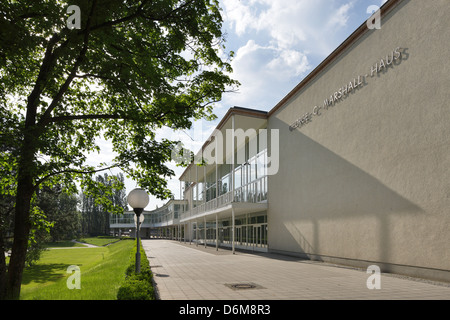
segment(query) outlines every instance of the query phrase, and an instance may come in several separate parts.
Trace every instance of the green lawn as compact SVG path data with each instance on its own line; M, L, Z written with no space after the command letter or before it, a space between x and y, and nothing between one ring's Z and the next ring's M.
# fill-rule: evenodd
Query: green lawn
M45 247L48 248L54 248L71 247L85 247L85 245L81 244L68 240L63 240L65 241L50 242L45 244Z
M129 264L131 251L135 242L131 240L122 240L105 247L91 248L73 248L53 249L45 251L36 265L25 269L21 292L21 300L115 300L119 287L123 283L125 275L125 271ZM77 265L80 269L81 289L67 289L67 278L73 274L66 272L67 268L72 265Z
M77 241L95 245L100 246L104 246L111 243L115 242L119 240L117 237L107 236L100 236L96 237L90 237L77 239Z

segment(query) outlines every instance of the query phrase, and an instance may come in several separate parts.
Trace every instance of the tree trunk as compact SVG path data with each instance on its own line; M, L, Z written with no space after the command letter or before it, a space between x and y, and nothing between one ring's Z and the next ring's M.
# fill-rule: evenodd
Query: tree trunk
M0 282L0 300L2 300L6 298L6 293L7 275L7 271L5 255L5 249L4 236L2 230L0 230Z
M14 238L10 260L8 268L8 275L6 291L6 295L7 299L19 299L23 272L25 266L26 256L28 246L29 234L31 226L30 215L31 201L34 190L34 181L33 176L35 172L36 137L33 133L33 130L26 130L21 151L18 169L18 182L17 186L15 210L14 221Z
M31 177L29 174L24 174L22 179L18 180L14 221L14 238L11 257L9 264L8 271L7 296L8 299L19 299L22 280L23 271L25 264L27 250L28 246L29 234L31 225L30 220L30 213L31 199L33 192L33 185ZM26 168L25 171L29 171Z
M16 204L14 236L14 242L13 242L11 258L9 263L8 272L7 295L8 299L19 299L23 273L23 269L24 269L28 244L30 225L29 217L31 197L21 197L21 201L18 195L18 200Z

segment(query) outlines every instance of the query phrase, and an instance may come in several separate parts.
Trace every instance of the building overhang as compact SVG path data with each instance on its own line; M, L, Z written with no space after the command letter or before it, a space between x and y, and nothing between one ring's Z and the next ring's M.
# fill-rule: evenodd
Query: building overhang
M202 213L192 216L180 219L180 223L194 222L200 219L209 219L207 220L215 219L217 214L217 219L231 218L234 210L234 216L254 213L264 211L268 209L268 203L266 202L257 203L239 202L233 202L221 207Z
M229 129L235 130L242 129L245 133L249 129L253 129L258 130L265 127L267 124L267 112L265 111L251 109L238 107L234 107L229 109L226 115L224 116L211 135L205 142L200 150L196 153L196 158L201 159L203 152L208 152L211 150L205 150L208 148L216 148L210 146L211 143L215 143L216 135L220 132L222 139L224 139L222 142L223 151L222 149L223 158L217 161L221 163L225 163L227 158L233 153L241 146L237 144L235 144L233 152L231 150L227 150L227 144L225 140L227 136L225 132ZM207 173L211 170L214 170L215 165L206 165L202 166L198 168L199 164L194 163L190 163L186 168L179 178L180 181L195 182L203 181L205 172L205 167Z

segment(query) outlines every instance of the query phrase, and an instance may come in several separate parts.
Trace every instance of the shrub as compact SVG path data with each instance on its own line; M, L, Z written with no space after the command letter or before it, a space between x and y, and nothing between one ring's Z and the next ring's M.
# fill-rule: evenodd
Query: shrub
M142 244L140 247L141 259L141 272L138 274L135 273L135 264L136 244L132 251L129 265L126 270L126 278L124 283L119 289L117 296L117 300L154 300L155 298L152 279L153 277L148 259L147 258L145 252L142 248Z
M134 279L127 279L124 284L124 285L120 287L117 296L117 300L154 300L153 290L152 286L148 284L148 282L140 280Z

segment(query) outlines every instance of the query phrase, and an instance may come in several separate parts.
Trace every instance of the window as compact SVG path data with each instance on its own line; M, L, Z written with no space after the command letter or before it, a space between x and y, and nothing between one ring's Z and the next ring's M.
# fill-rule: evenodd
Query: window
M215 172L214 170L211 174L207 175L206 190L206 202L210 201L216 198L216 179Z
M228 193L230 190L230 182L231 178L230 174L226 174L220 181L221 185L220 194L221 195Z
M249 182L255 181L257 177L256 173L256 157L255 157L249 160Z
M197 206L197 183L192 189L192 195L193 203L192 201L193 207L195 207Z
M204 183L200 182L198 183L197 184L198 188L197 195L198 193L198 198L197 198L200 202L204 200Z
M257 167L257 178L262 178L260 177L266 176L267 172L266 173L267 157L267 148L260 153L258 154L256 163Z
M235 170L235 189L236 189L242 186L242 166L240 166L236 169Z

